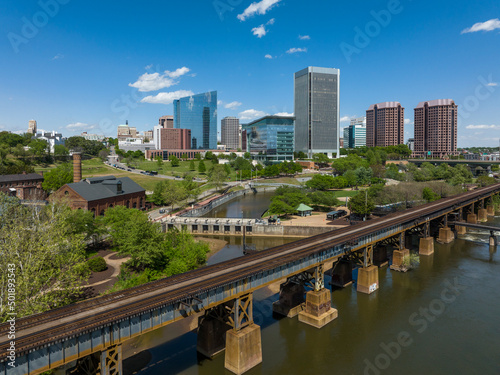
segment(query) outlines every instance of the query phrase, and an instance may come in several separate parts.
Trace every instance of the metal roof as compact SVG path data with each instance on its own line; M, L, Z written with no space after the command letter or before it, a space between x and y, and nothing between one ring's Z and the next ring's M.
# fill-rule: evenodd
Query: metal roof
M75 183L70 183L66 185L69 187L87 201L93 201L141 192L145 192L145 189L128 177L121 177L118 179L114 176L104 176L102 177L91 178ZM121 181L121 192L118 191L118 186Z
M4 175L0 175L0 183L9 182L25 181L32 180L39 180L43 181L44 179L42 175L35 173L28 173L26 174L18 174Z

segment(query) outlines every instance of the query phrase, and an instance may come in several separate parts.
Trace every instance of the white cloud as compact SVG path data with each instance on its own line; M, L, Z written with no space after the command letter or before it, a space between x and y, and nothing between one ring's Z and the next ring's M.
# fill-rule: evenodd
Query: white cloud
M253 35L258 36L256 37L261 38L267 34L267 30L266 30L264 25L263 24L258 27L253 28L252 31Z
M230 109L235 110L240 106L243 104L241 102L233 101L233 102L226 104L225 107L226 109Z
M308 35L299 35L299 39L302 40L310 40L310 36Z
M269 20L266 25L273 25L275 22L275 18L273 18Z
M289 117L293 117L294 115L294 113L283 112L279 112L279 113L274 114L274 116L280 116Z
M291 48L285 52L288 54L291 54L303 52L307 52L307 48Z
M269 54L266 54L265 57L267 59L273 59L273 56Z
M263 117L267 115L267 113L253 109L249 109L239 113L239 118L244 121L251 120L258 118Z
M404 122L405 125L410 125L414 123L409 119L405 119Z
M85 124L87 123L76 122L76 123L69 124L65 126L66 129L72 131L79 131L90 130L96 128L96 127L95 123L94 125Z
M185 90L179 90L174 92L161 92L154 96L147 96L141 100L142 103L163 104L171 104L174 100L193 95L195 94L191 91Z
M491 82L487 84L487 86L492 87L497 87L498 85L499 84L495 82Z
M64 58L64 55L60 53L59 53L53 57L52 60L56 60Z
M350 116L344 116L340 118L340 122L350 122L351 118Z
M190 71L190 69L186 67L182 67L172 72L167 70L163 74L157 73L145 73L139 77L139 79L134 83L129 83L129 86L137 89L142 92L156 91L161 89L170 87L178 83L174 79L178 78Z
M222 100L218 100L217 103L217 105L222 105L223 103L223 101Z
M147 65L145 68L145 70L150 70L153 66L153 64L149 64L151 65Z
M249 18L257 14L264 15L277 4L282 0L261 0L263 1L253 3L245 9L243 13L238 15L237 17L240 21L244 21Z
M168 71L165 71L165 74L169 76L171 78L178 78L184 75L190 71L190 69L186 67L181 67L183 68L179 68L172 72Z
M462 34L475 32L484 31L492 31L498 29L500 29L500 19L496 18L497 19L492 19L485 22L480 22L473 25L472 27L464 29L461 33Z
M500 125L469 125L465 127L467 128L465 129L493 129L498 130L500 129Z

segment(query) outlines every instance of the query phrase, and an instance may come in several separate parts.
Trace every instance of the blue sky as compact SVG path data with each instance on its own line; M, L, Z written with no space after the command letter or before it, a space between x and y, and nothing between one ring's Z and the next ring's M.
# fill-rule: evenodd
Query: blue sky
M152 129L161 115L172 115L172 99L182 95L217 90L219 101L218 121L227 116L237 116L244 123L266 114L293 113L293 73L308 66L334 67L341 70L341 118L363 116L371 104L386 101L399 101L406 109L405 139L413 136L413 109L421 101L444 98L452 98L459 106L458 146L498 146L500 134L500 7L499 1L403 0L377 1L355 0L263 0L125 1L116 2L104 1L59 0L23 1L3 0L0 4L0 130L26 131L29 119L37 119L39 129L61 131L67 137L84 131L116 136L116 127L127 120L141 131Z

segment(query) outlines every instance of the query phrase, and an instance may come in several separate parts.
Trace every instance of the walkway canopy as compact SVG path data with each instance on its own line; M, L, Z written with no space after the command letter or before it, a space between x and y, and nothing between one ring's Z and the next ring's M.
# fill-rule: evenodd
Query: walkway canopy
M296 210L298 211L299 216L311 216L313 209L310 207L306 205L301 203L297 208Z

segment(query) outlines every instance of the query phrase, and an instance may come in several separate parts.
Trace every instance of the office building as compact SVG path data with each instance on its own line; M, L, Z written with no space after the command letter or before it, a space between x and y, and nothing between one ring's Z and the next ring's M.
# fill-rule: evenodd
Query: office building
M245 130L248 151L255 155L257 159L262 159L263 161L276 162L287 160L293 160L294 146L294 118L282 116L267 116L242 126L244 132Z
M191 143L192 149L216 149L217 143L217 92L214 91L182 98L174 101L174 127L177 129L191 129Z
M106 138L104 135L94 134L90 134L86 132L82 132L80 136L86 139L86 140L103 142Z
M342 147L347 149L351 147L349 147L350 127L347 127L343 129L343 134L342 145L341 145Z
M161 126L163 128L174 128L174 117L172 116L163 116L159 118L159 126Z
M366 117L361 117L359 118L351 119L350 126L344 130L344 140L345 148L351 148L362 147L366 146ZM345 139L346 135L346 129L347 131L347 135L348 143Z
M371 147L385 147L395 145L404 144L404 109L399 102L385 102L376 104L370 106L366 113L366 146Z
M440 158L451 155L458 155L457 148L457 106L453 100L449 99L442 99L422 102L414 109L415 116L414 123L414 131L415 145L414 156L436 157Z
M295 136L295 152L305 152L310 158L315 153L324 153L330 157L339 156L340 120L339 115L339 105L340 95L339 91L340 75L340 70L331 68L308 67L296 73L294 79Z
M28 129L27 133L35 135L37 132L37 122L34 120L30 120L29 123Z
M415 139L413 138L409 138L407 142L407 145L410 150L413 153L415 149Z
M137 136L137 131L135 127L129 127L128 122L128 120L125 125L119 125L117 131L117 135L118 141L124 141L128 138L136 138Z
M241 128L239 123L239 119L234 117L225 117L221 122L221 143L226 146L226 149L232 150L236 150L241 147Z

